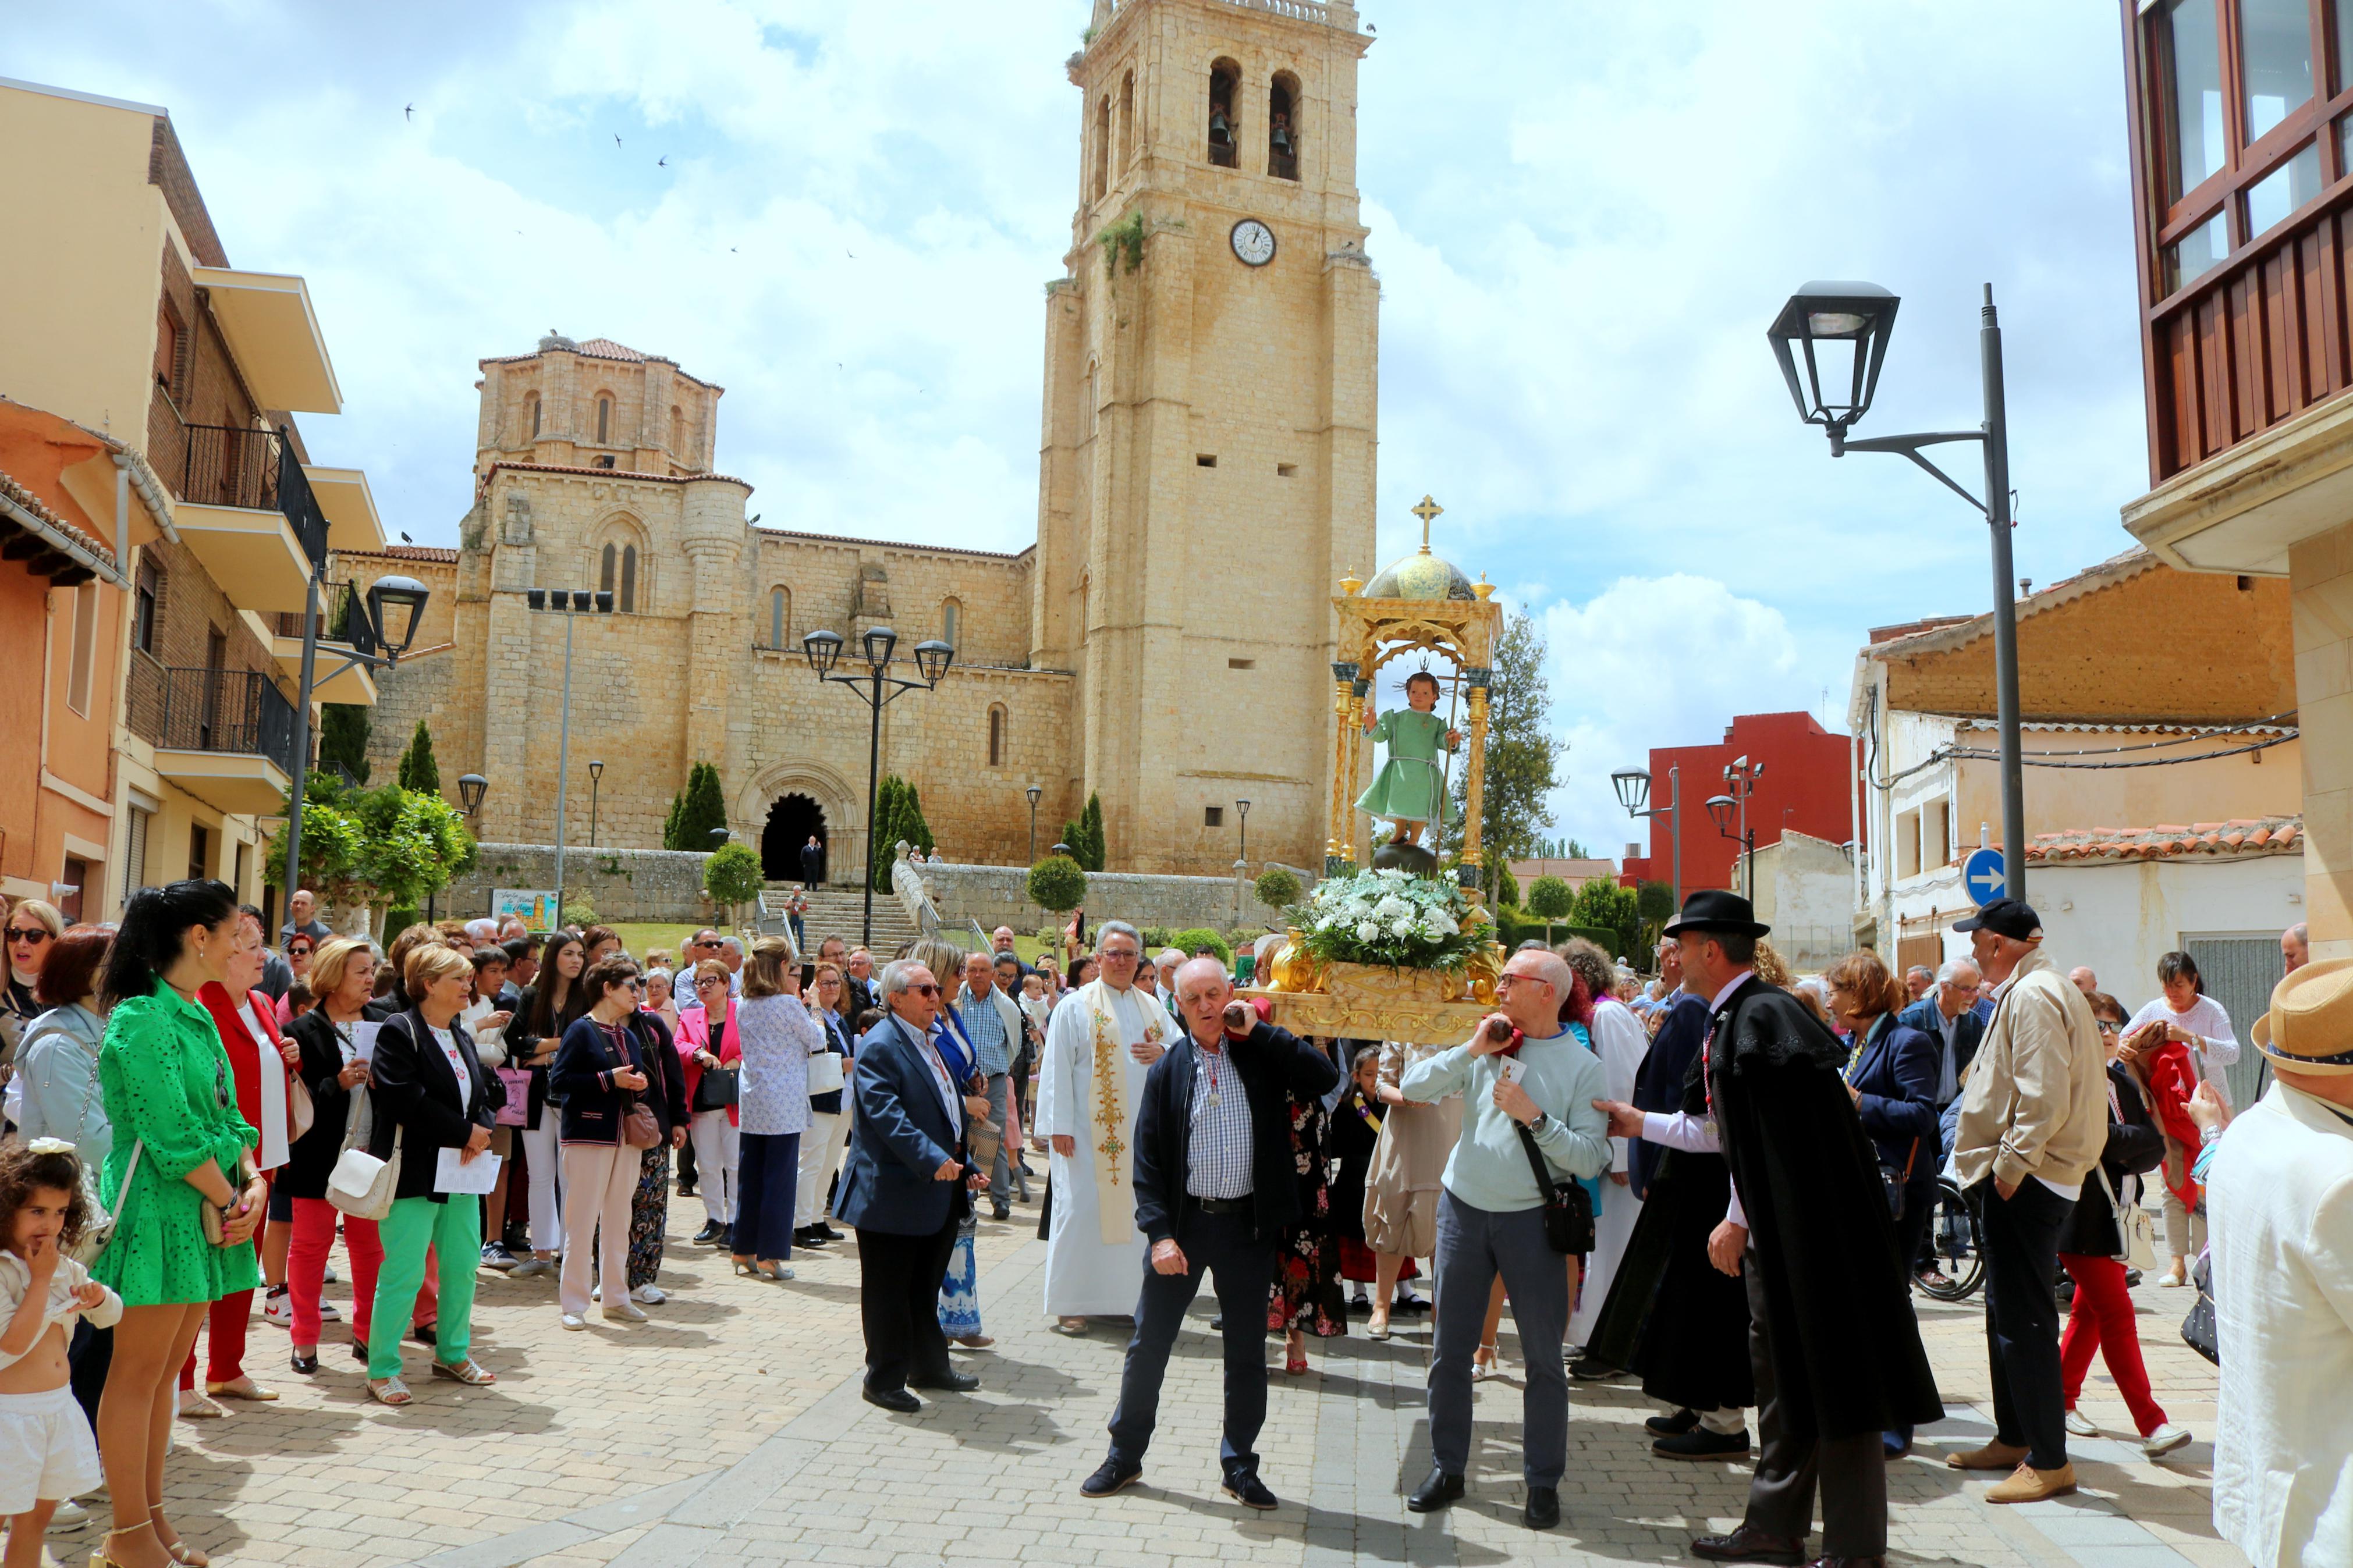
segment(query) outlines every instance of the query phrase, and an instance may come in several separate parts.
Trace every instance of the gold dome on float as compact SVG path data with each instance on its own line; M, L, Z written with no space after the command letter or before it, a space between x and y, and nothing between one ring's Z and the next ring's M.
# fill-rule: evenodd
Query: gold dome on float
M1476 597L1473 585L1462 570L1431 552L1426 543L1420 550L1387 567L1365 586L1364 597L1374 599L1436 600L1471 600Z

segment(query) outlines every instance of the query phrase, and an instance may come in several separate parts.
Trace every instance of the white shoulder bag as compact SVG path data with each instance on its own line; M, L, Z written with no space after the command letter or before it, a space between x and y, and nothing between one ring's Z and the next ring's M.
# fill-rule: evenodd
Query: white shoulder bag
M379 1160L366 1151L373 1131L373 1101L367 1083L354 1087L342 1151L326 1184L325 1197L335 1208L350 1217L378 1222L387 1215L394 1200L402 1165L402 1149L405 1129L397 1129L390 1159Z

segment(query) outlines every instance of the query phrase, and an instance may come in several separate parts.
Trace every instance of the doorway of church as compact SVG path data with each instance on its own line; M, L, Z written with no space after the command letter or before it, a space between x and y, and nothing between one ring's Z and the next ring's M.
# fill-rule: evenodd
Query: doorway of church
M815 880L821 884L825 879L825 854L828 834L823 810L810 796L793 792L773 803L762 837L763 875L770 881L801 881L807 874L802 852L814 835L818 844Z

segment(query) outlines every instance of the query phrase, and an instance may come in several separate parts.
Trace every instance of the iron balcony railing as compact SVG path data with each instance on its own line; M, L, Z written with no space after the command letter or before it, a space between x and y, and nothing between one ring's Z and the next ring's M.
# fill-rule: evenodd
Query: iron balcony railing
M321 584L321 604L318 637L322 644L339 644L361 654L374 656L379 650L375 626L367 613L364 599L355 583L329 581ZM278 612L274 629L278 637L298 638L304 635L303 616L301 612Z
M293 754L293 707L267 676L259 672L196 668L169 668L138 659L134 665L134 684L146 685L160 700L153 721L153 744L165 750L263 756L290 773ZM133 712L144 705L133 692Z
M308 560L323 563L327 552L327 524L291 446L276 432L258 427L185 425L185 447L180 496L193 504L279 511L286 518Z

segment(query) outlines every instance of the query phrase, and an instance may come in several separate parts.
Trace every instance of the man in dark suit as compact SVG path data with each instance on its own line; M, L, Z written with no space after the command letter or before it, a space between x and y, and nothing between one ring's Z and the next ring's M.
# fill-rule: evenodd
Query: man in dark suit
M819 839L813 834L799 852L805 889L815 889L822 880L824 848Z
M1266 1306L1282 1229L1299 1218L1288 1097L1319 1098L1338 1083L1338 1068L1322 1049L1256 1017L1247 1004L1237 1003L1221 963L1196 958L1177 969L1177 992L1187 1034L1149 1069L1136 1124L1134 1176L1136 1225L1149 1241L1148 1259L1104 1462L1080 1489L1086 1497L1107 1497L1136 1480L1155 1422L1161 1385L1177 1331L1207 1270L1215 1272L1224 1345L1223 1490L1249 1507L1271 1510L1277 1500L1259 1478L1254 1446L1266 1409Z
M857 1113L835 1210L856 1231L860 1253L861 1322L868 1354L863 1398L889 1411L912 1414L923 1407L908 1386L964 1392L977 1387L977 1379L953 1370L936 1310L937 1296L971 1188L987 1181L965 1157L964 1131L972 1106L955 1085L930 1035L941 1005L940 985L925 966L909 959L885 965L880 985L889 1016L857 1043L852 1089Z

